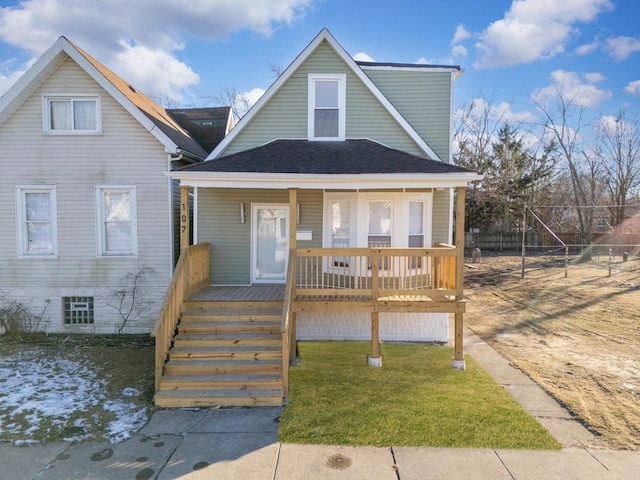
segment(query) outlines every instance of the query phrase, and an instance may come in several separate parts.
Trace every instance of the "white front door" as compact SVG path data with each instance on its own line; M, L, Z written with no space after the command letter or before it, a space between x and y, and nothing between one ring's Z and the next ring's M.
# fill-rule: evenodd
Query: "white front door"
M253 282L272 283L283 283L285 279L288 259L289 221L288 215L289 205L252 205L253 231Z

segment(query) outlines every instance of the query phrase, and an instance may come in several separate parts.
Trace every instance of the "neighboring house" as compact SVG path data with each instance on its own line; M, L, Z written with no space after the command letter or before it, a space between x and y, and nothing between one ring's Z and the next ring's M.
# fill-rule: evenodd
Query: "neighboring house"
M149 332L154 324L173 271L176 255L179 195L174 182L165 175L170 169L203 160L233 125L230 108L175 111L174 117L62 36L0 100L0 142L4 159L0 188L0 308L12 301L22 303L34 316L39 330L74 333L114 333L123 323L119 310L124 313L133 292L132 277L144 270L136 297L137 306L129 317L124 332ZM189 135L188 129L198 130L198 121L189 121L199 115L200 127L212 126L213 135ZM117 307L122 291L126 295L124 308ZM206 138L209 151L199 143L200 138Z
M255 285L285 282L289 247L294 242L299 250L318 248L423 248L452 243L454 219L454 192L481 176L451 163L452 87L461 70L455 66L356 62L327 30L322 30L204 162L179 169L169 174L194 192L194 242L211 244L210 281L211 285ZM297 312L297 339L369 339L371 335L371 311L356 311L350 311L301 308ZM436 312L380 312L380 339L447 342L449 313ZM326 277L335 266L344 275L356 260L334 254L313 266L314 273L298 273L309 278L314 275ZM362 268L346 282L362 281L367 275ZM296 203L295 219L289 204L293 197ZM422 260L416 260L414 267L422 267ZM367 268L371 277L371 259ZM341 293L328 290L329 295Z

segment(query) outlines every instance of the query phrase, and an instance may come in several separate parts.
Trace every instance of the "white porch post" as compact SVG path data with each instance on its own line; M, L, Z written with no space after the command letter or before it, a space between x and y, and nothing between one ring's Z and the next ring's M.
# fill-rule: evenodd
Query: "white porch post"
M180 251L188 247L190 243L190 218L189 195L190 187L184 186L180 186Z

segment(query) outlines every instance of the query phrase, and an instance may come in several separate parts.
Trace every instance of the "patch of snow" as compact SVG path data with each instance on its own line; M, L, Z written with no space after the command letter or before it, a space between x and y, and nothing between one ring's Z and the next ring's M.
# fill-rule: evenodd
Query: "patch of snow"
M128 397L137 397L141 395L141 392L137 389L130 387L126 387L128 388L123 389L122 394L123 396Z
M32 436L42 428L49 430L67 425L73 417L78 417L92 406L103 405L104 409L115 413L117 419L108 426L105 435L113 444L130 437L130 431L137 431L147 422L147 409L139 409L133 404L122 400L106 398L106 382L98 377L89 360L79 351L71 358L64 358L40 347L32 347L24 351L7 356L0 356L0 384L2 391L0 398L0 439L4 434ZM80 418L74 421L74 426L79 428L80 432L86 424L84 419ZM64 440L73 441L80 441L87 436L80 433ZM130 397L140 393L135 389L125 389L122 394ZM20 417L27 421L28 425L22 425L16 420ZM23 442L32 441L27 438Z

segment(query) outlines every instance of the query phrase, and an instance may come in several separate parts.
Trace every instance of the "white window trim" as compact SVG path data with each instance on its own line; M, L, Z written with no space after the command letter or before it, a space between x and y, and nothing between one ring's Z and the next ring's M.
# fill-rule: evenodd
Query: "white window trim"
M57 212L56 189L55 185L16 185L16 217L18 221L17 228L18 256L27 258L56 258L58 254L57 224ZM52 253L47 253L29 252L28 247L27 214L26 216L26 202L25 197L26 193L49 193L50 197L52 241Z
M314 141L344 141L346 137L346 74L316 74L310 73L308 76L308 139ZM339 114L338 137L315 137L315 82L319 80L322 81L338 81L338 110Z
M433 213L433 194L430 190L425 192L324 192L324 199L323 248L331 248L331 227L332 215L331 206L333 201L349 200L351 207L351 216L350 247L368 248L368 206L370 201L388 201L392 202L391 223L391 247L408 248L409 228L409 208L410 202L424 202L423 210L424 248L432 247Z
M45 134L52 135L98 135L102 133L101 112L101 96L90 94L45 94L42 98L42 104L43 130ZM76 129L67 130L51 129L50 102L57 100L67 100L71 101L76 100L95 100L96 104L96 130L74 130Z
M124 256L129 257L138 255L137 224L137 211L136 188L134 185L96 185L95 190L96 212L96 223L97 257L120 257ZM110 252L106 251L106 232L104 218L104 203L103 192L110 190L128 190L130 195L131 219L131 250L127 252Z

